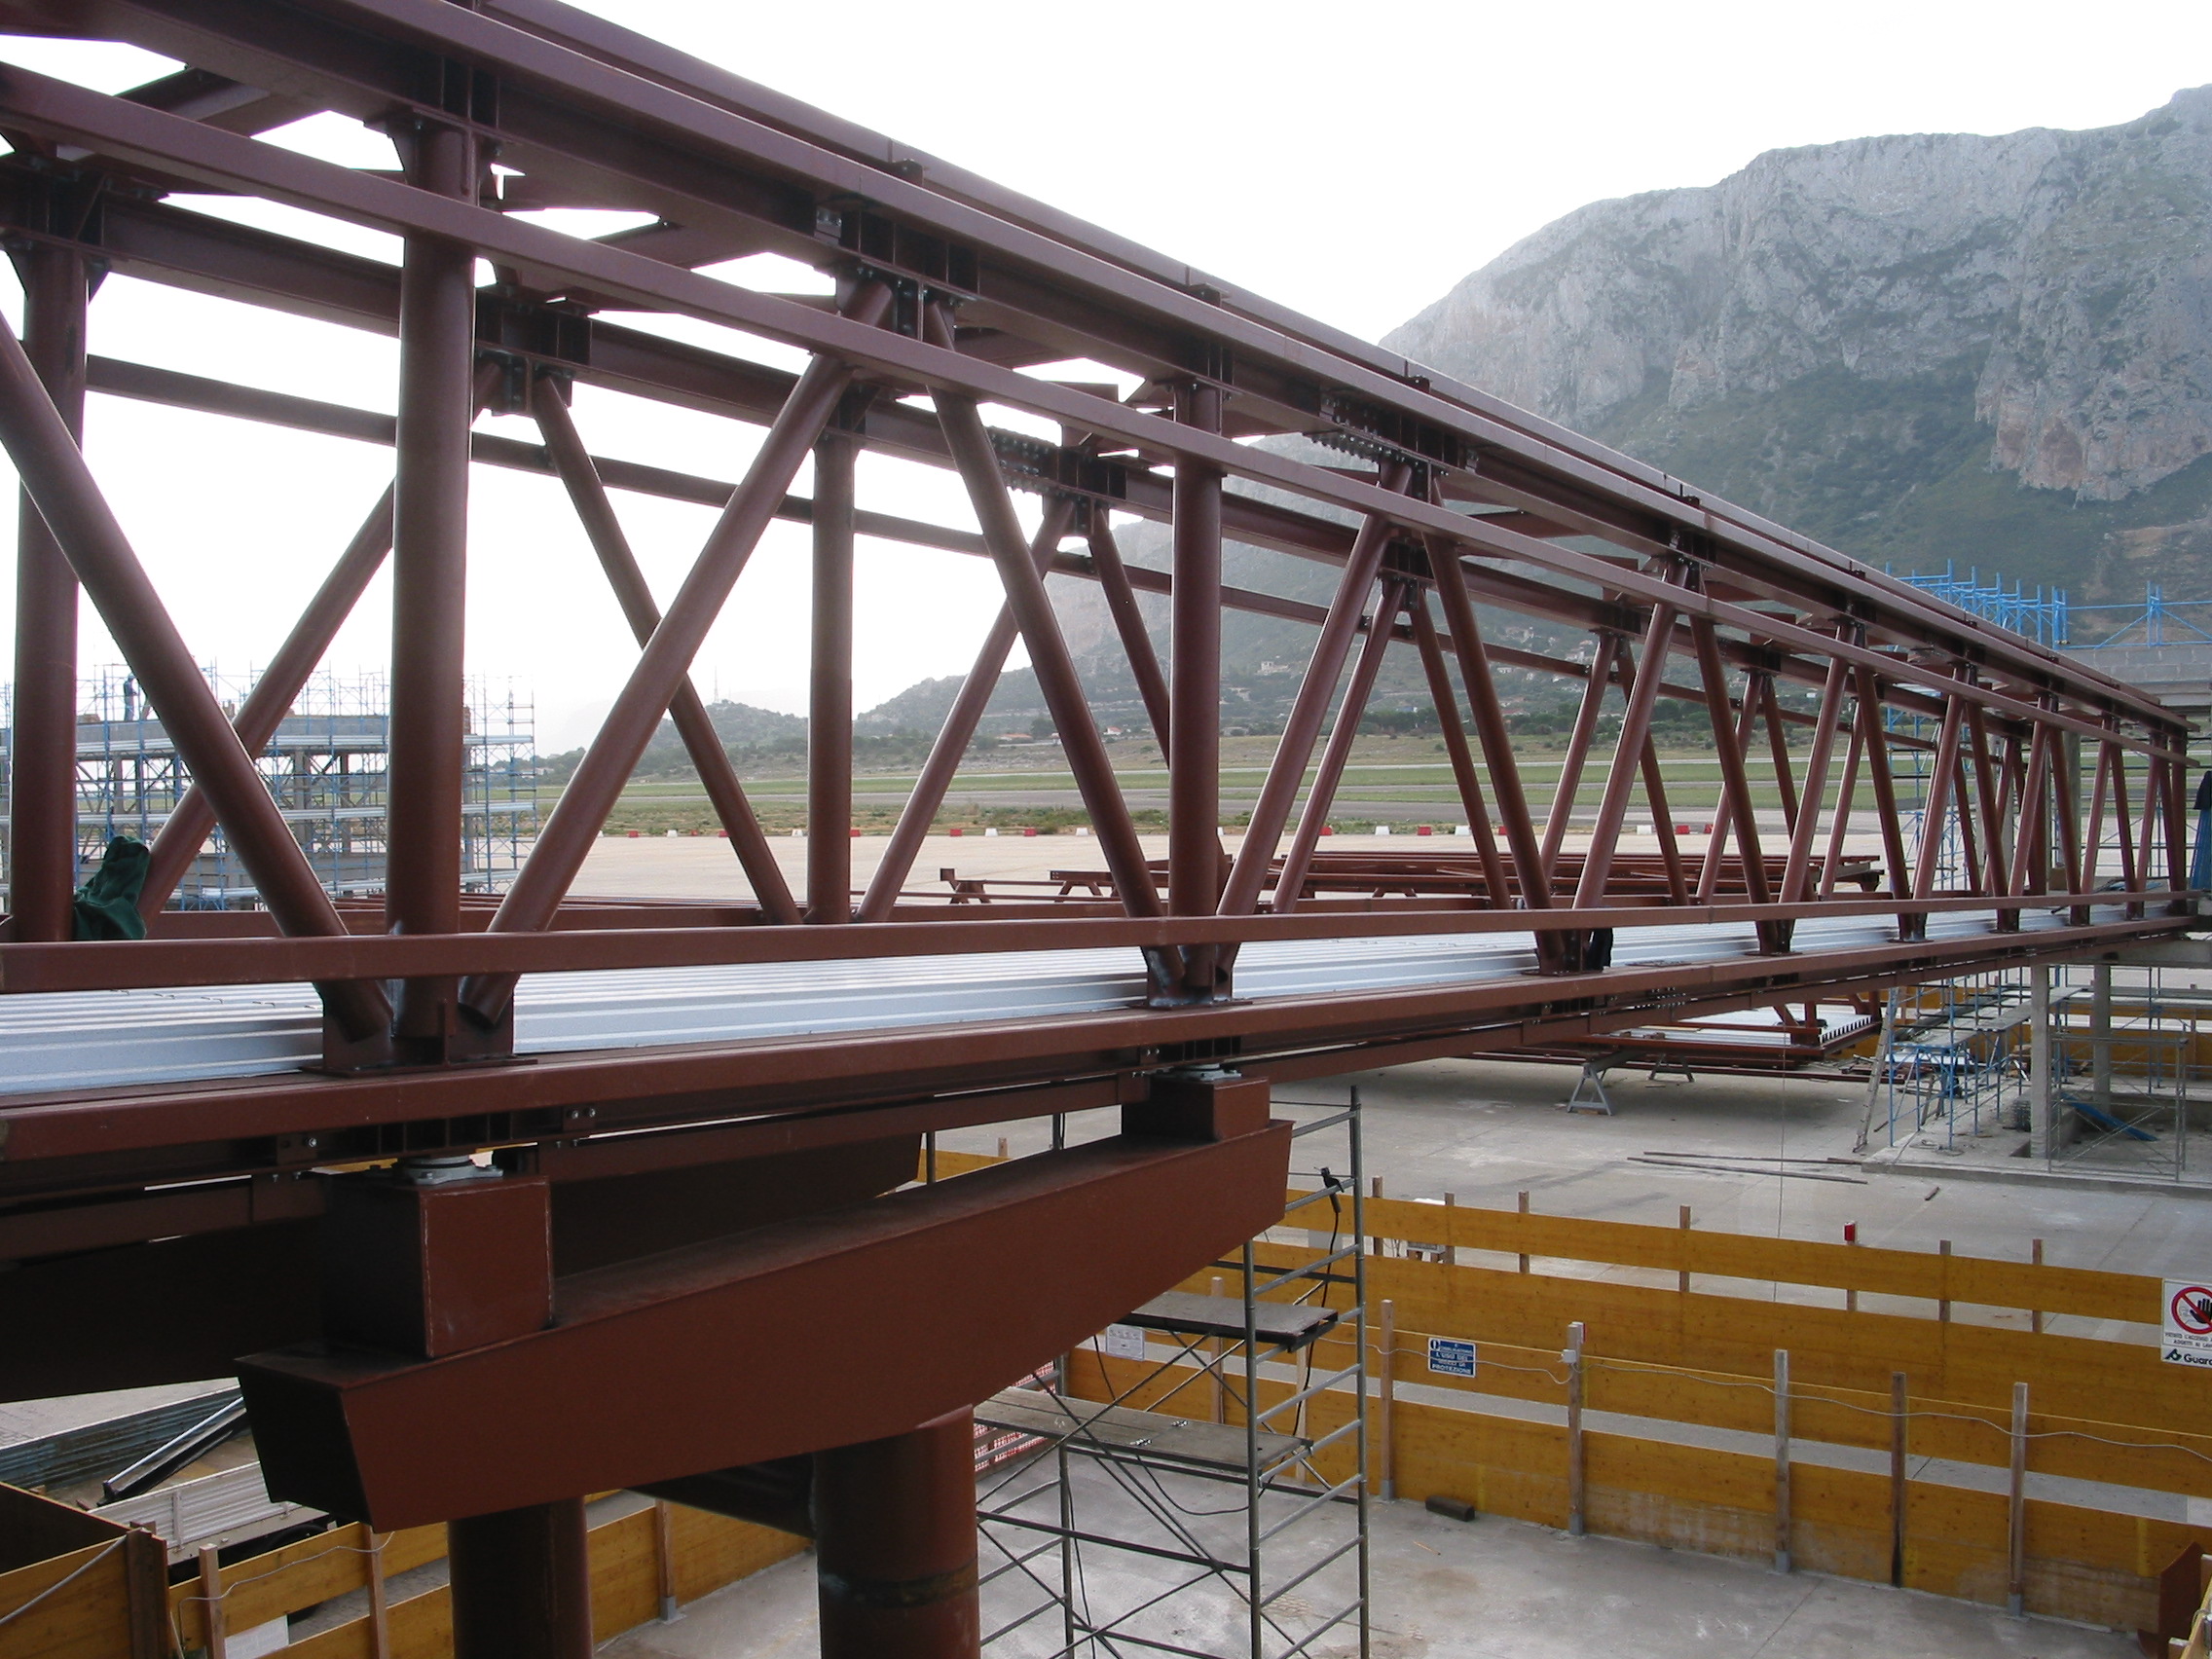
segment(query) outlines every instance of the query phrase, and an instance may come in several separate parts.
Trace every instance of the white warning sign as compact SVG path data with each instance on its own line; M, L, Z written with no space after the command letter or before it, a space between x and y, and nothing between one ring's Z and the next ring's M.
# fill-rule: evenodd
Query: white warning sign
M1107 1356L1140 1360L1146 1357L1146 1334L1143 1328L1132 1325L1118 1323L1107 1326L1098 1343L1101 1350Z
M2197 1279L2169 1279L2164 1281L2165 1303L2162 1358L2169 1363L2212 1368L2212 1275Z

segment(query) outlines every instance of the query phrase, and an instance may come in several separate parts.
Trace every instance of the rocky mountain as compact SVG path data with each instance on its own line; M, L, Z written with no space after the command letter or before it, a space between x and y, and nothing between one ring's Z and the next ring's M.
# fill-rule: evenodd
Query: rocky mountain
M2185 92L2143 119L2101 130L1877 137L1765 154L1720 183L1590 204L1534 233L1386 338L1385 345L1861 556L1922 571L1954 563L2069 588L2077 603L2140 598L2145 577L2165 582L2170 597L2212 597L2212 86Z

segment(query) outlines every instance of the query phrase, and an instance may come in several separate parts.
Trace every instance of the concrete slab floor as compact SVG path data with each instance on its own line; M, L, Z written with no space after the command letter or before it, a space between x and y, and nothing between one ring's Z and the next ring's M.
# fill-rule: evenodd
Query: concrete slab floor
M1585 1659L1598 1652L1665 1659L2114 1659L2137 1653L2133 1637L2040 1618L2014 1619L1994 1608L1808 1573L1781 1576L1752 1565L1599 1537L1575 1539L1548 1529L1492 1518L1461 1525L1408 1503L1378 1504L1370 1520L1375 1580L1374 1659ZM643 1626L600 1649L609 1659L798 1659L818 1652L812 1557L802 1555L690 1604L675 1624ZM1350 1639L1317 1645L1316 1654L1342 1656L1358 1651Z

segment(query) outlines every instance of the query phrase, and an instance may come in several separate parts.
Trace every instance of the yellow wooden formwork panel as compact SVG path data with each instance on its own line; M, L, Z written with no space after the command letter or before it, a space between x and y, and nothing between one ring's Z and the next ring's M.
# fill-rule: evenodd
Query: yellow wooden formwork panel
M1668 1227L1372 1198L1363 1207L1363 1224L1369 1235L1547 1258L1895 1295L2155 1324L2160 1319L2161 1283L2156 1278L2102 1271Z
M1393 1413L1394 1483L1400 1498L1418 1501L1438 1493L1470 1502L1481 1512L1555 1527L1567 1524L1567 1439L1565 1427L1410 1402L1398 1402Z
M94 1545L0 1574L0 1615L17 1614L0 1628L0 1655L7 1659L127 1659L130 1652L129 1601L126 1554L114 1541Z
M680 1602L688 1602L806 1550L806 1541L793 1534L680 1505L670 1511L676 1595Z
M1890 1578L1892 1546L1891 1488L1887 1475L1795 1463L1790 1475L1792 1515L1788 1541L1794 1567L1880 1583Z
M649 1507L593 1529L589 1535L589 1551L593 1634L595 1644L657 1616L659 1565L654 1515Z
M2012 1383L2027 1381L2041 1410L2097 1420L2120 1398L2141 1425L2189 1432L2203 1425L2212 1380L2199 1371L2162 1364L2155 1346L1700 1294L1618 1283L1380 1258L1369 1265L1370 1297L1393 1299L1401 1328L1546 1349L1563 1344L1569 1321L1583 1322L1589 1351L1600 1355L1752 1377L1770 1373L1774 1348L1789 1349L1793 1375L1802 1382L1887 1395L1890 1372L1903 1370L1915 1394L2009 1408Z

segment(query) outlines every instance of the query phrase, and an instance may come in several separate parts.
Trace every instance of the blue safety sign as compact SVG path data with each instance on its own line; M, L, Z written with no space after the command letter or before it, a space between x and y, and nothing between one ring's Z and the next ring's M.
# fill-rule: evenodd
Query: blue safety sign
M1476 1376L1476 1346L1474 1342L1458 1339L1432 1337L1427 1342L1428 1370L1434 1374L1471 1379Z

